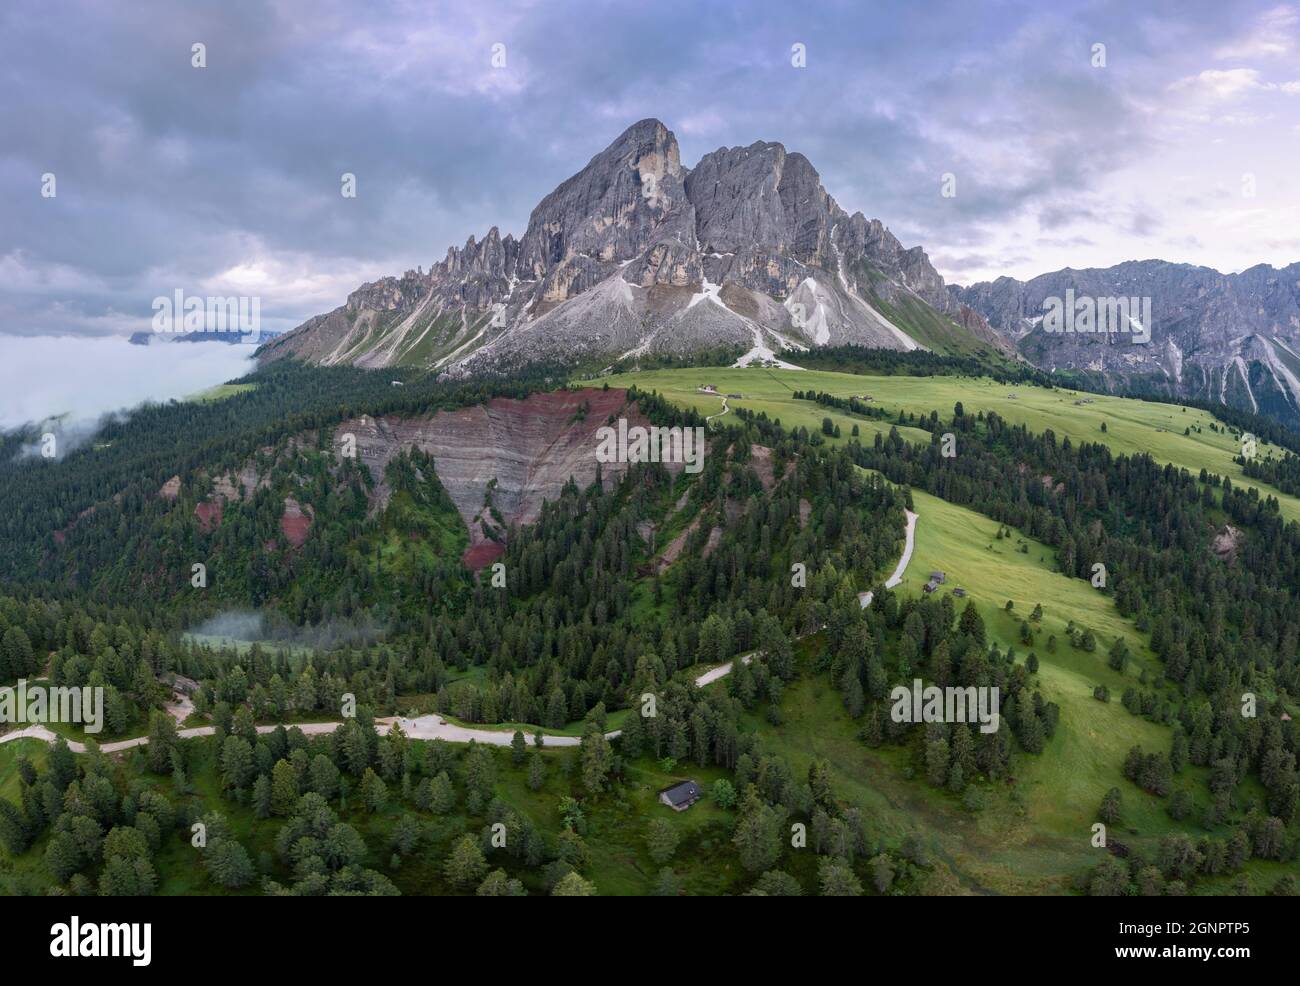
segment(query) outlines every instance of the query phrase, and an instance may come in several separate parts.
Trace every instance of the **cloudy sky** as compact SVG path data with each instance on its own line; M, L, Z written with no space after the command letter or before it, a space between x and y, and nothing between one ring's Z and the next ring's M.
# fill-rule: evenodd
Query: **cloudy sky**
M0 17L0 335L122 334L149 329L152 299L176 291L261 296L264 327L281 330L338 305L360 282L433 262L492 225L521 234L532 206L632 122L654 115L676 132L686 165L719 146L774 139L807 154L842 207L882 219L906 245L922 244L947 279L962 282L1154 257L1232 270L1300 261L1300 4L1199 2L992 2L980 0L618 3L356 0L135 0L125 3L6 0ZM343 172L357 175L357 198L339 195ZM193 44L206 47L206 68L192 67ZM942 175L955 175L956 196L940 195ZM44 174L56 176L56 196L41 196ZM806 49L806 68L791 65L796 43ZM497 44L504 45L505 66L491 65Z

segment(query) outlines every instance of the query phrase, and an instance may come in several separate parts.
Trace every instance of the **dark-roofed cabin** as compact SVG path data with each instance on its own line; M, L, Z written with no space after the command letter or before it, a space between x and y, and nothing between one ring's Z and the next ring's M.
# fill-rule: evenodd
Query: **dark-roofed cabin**
M946 580L946 574L941 571L933 571L929 574L929 578L937 584L943 584Z
M659 792L659 801L677 811L684 811L700 799L702 793L697 783L693 780L687 780L674 785Z
M923 591L928 594L934 592L938 587L938 583L932 580L925 584Z

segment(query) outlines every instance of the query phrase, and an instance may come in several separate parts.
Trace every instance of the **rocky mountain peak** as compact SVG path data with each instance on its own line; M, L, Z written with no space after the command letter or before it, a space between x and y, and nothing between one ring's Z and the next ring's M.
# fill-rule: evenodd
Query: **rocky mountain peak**
M633 124L537 204L519 241L493 228L480 240L472 236L426 274L385 279L355 291L341 315L319 316L262 351L264 357L294 353L321 360L375 365L426 360L432 365L539 358L569 359L588 351L612 356L735 345L749 348L751 358L772 359L781 348L852 342L896 348L927 346L951 336L957 349L1002 344L975 313L961 309L919 247L906 251L879 221L847 215L825 188L808 158L771 140L710 151L692 170L683 166L676 137L659 119L646 119ZM917 303L937 310L919 326L928 341L919 342L897 323Z
M676 138L659 120L647 119L630 126L581 170L546 196L532 212L527 230L520 242L517 276L523 280L540 282L543 304L557 304L592 287L611 273L614 267L638 257L658 237L672 231L660 229L670 217L678 217L678 229L690 220L680 215L686 200L683 183L685 175Z

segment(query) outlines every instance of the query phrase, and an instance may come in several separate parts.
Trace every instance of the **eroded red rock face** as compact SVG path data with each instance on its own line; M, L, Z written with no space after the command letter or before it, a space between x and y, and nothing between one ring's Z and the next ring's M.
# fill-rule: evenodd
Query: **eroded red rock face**
M626 418L630 427L651 425L635 404L629 404L624 390L584 390L533 394L522 400L497 397L485 404L420 418L359 418L341 423L335 431L336 454L346 433L355 435L358 460L367 465L376 483L371 508L384 509L391 493L383 477L388 461L405 448L417 447L434 457L438 477L469 529L471 544L463 559L471 568L481 568L500 556L505 548L485 535L482 525L500 526L485 507L491 481L497 481L489 499L506 528L498 533L507 537L509 528L537 520L544 502L556 499L571 476L580 487L590 484L597 474L597 431L611 419ZM604 486L611 487L628 471L627 463L599 463ZM673 463L667 467L677 473L682 466Z
M472 546L466 550L462 556L462 562L473 571L478 571L486 567L501 557L505 551L505 546L497 541L486 540Z
M220 525L223 515L223 501L219 498L212 501L196 504L194 512L201 528L205 532L212 530Z
M286 540L295 548L300 547L305 542L311 525L312 519L293 497L286 497L284 503L284 511L280 520L280 528Z

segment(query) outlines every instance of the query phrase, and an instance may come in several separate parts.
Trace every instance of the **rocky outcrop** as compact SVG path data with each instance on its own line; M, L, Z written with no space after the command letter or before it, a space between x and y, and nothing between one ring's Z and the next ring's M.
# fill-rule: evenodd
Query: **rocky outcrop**
M284 508L280 521L280 529L287 542L295 548L300 547L305 542L312 523L311 506L304 508L294 497L285 497L284 502Z
M746 361L771 358L776 350L826 344L855 343L899 349L943 347L948 334L958 349L1005 346L976 311L953 298L920 247L905 250L880 221L846 213L828 193L808 158L771 141L712 151L691 170L682 165L676 138L660 121L638 121L538 204L518 242L493 228L481 242L472 238L432 267L363 285L336 311L314 318L258 350L262 360L293 356L324 364L433 366L454 372L544 359L565 361L594 356L616 359L728 346L748 348ZM917 318L943 331L916 332Z
M1226 525L1221 531L1217 532L1211 543L1211 549L1220 560L1229 561L1235 559L1238 548L1244 539L1244 531L1231 525Z

